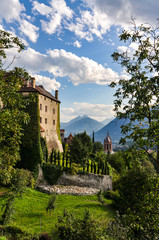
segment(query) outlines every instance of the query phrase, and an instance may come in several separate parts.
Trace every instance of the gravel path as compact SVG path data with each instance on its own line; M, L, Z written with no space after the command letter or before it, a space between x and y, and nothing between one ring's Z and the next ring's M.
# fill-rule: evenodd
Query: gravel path
M47 193L54 193L54 192L58 194L62 194L77 195L93 195L98 193L99 191L99 189L93 188L84 187L72 186L55 185L51 186L49 185L45 186L47 185L38 185L37 188L38 189L42 192Z

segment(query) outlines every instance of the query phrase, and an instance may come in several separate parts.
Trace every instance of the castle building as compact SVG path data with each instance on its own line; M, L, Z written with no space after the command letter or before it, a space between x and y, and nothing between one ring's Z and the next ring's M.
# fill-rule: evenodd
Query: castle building
M112 152L112 139L110 137L108 132L107 131L107 136L104 140L104 152L109 153L107 152Z
M36 84L35 86L35 78L31 78L33 79L29 82L26 82L23 87L22 86L20 91L21 91L24 96L27 96L31 93L36 93L38 94L40 118L39 120L40 122L40 127L41 137L46 138L47 148L48 146L48 151L51 152L53 148L61 152L63 151L62 145L60 139L60 102L58 98L58 90L55 91L55 97L47 91L46 91L42 85L37 86Z

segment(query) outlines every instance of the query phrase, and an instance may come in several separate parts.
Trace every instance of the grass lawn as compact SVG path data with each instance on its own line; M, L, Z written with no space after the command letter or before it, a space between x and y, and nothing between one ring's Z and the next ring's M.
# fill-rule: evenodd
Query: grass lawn
M45 232L50 233L54 229L57 222L58 216L62 216L64 209L74 214L78 217L82 217L85 211L85 210L89 210L93 218L98 219L100 223L105 227L107 223L110 219L112 219L114 215L110 206L112 201L106 200L105 206L98 202L96 195L90 196L84 196L62 195L57 195L56 204L55 210L51 214L46 212L47 204L50 196L48 194L42 193L38 191L33 189L27 188L27 189L23 196L16 200L15 205L15 209L14 218L10 224L10 225L18 227L27 232L32 233L38 233ZM5 194L6 189L0 188L0 210L6 199ZM1 218L1 213L0 216Z

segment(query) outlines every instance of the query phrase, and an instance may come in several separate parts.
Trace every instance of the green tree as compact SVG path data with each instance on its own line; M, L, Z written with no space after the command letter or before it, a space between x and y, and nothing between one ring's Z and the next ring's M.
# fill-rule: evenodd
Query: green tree
M126 163L124 157L122 156L122 152L118 152L116 153L107 155L107 160L108 162L111 166L112 167L119 173L121 174L126 168Z
M133 169L126 172L127 173L119 179L118 186L118 192L120 197L115 200L117 208L119 212L119 215L115 222L116 224L115 228L119 229L123 228L124 232L122 234L127 233L127 238L118 238L117 235L115 239L137 239L141 240L144 239L148 240L155 239L159 239L159 233L158 229L159 223L159 181L158 177L151 177L145 170L140 167L137 167ZM114 229L111 225L112 236L115 232Z
M82 132L84 133L80 133L76 135L75 135L70 146L70 156L72 160L72 162L74 162L83 166L84 166L88 159L92 150L93 145L92 142L91 138L85 133L87 132Z
M94 142L93 144L93 148L92 153L96 154L97 152L102 151L103 151L103 144L100 142Z
M151 148L155 146L159 149L159 78L158 74L159 70L159 37L158 33L159 29L159 24L155 27L148 25L142 25L137 27L133 19L133 27L128 30L124 30L120 36L120 40L128 44L135 43L137 48L134 52L130 53L129 48L123 52L115 52L111 55L115 61L119 62L124 69L126 73L127 77L120 79L118 83L112 82L110 86L116 88L116 92L115 94L116 100L114 101L116 114L119 119L126 118L124 119L129 119L129 122L121 127L121 130L125 137L121 139L120 143L125 143L126 139L133 140L137 148L143 149L149 156L148 148ZM156 160L159 168L159 151L158 151L157 157L152 160Z
M92 141L94 144L95 140L94 131L93 132Z
M53 210L54 212L55 207L56 197L56 193L54 193L54 194L50 196L47 207L46 206L46 210L48 213L49 211L51 216L51 213Z
M0 93L1 106L0 111L0 171L6 171L8 176L17 161L20 160L20 155L19 155L21 138L22 134L22 124L26 124L29 120L29 115L25 111L26 106L30 103L30 98L25 98L19 93L18 93L23 83L23 79L30 81L30 77L25 70L19 68L15 68L7 71L8 68L11 68L11 62L7 69L4 69L4 62L7 57L6 52L7 49L16 48L18 52L24 49L24 46L17 37L14 37L10 34L6 32L1 30L0 33ZM10 178L6 176L8 180Z

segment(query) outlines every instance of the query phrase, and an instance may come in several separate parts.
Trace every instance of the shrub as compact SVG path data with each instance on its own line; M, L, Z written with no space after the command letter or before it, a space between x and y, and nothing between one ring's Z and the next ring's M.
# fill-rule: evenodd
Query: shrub
M72 174L70 175L74 175L78 173L80 166L79 164L73 163L72 163L70 168L67 169L67 173Z
M116 202L116 204L118 200L119 202L120 197L119 193L115 191L107 190L109 191L103 192L103 194L104 198L112 200Z
M29 170L21 169L15 169L12 175L11 184L11 189L16 192L22 193L24 190L26 186L33 187L34 185L34 179L32 174Z
M98 222L92 219L90 216L89 211L85 212L84 217L81 219L76 218L71 214L67 213L69 212L64 211L64 213L63 217L59 217L58 222L57 226L56 224L57 230L57 234L59 238L59 239L64 240L89 240L106 240L105 235L102 230Z
M10 184L11 178L11 172L10 172L6 169L0 169L0 185L3 186L8 186Z
M15 195L13 194L9 194L9 196L6 202L2 207L3 214L2 215L1 220L1 224L6 225L12 220L14 212L14 207Z
M103 204L105 203L104 199L103 198L103 193L101 189L97 194L98 201Z
M44 177L47 182L52 185L57 183L57 182L59 178L62 174L63 172L63 168L61 166L57 165L53 165L48 163L44 163L42 167Z
M52 238L46 233L42 233L41 235L40 233L39 240L52 240Z
M0 232L1 234L5 234L8 238L9 235L9 238L7 239L12 240L39 240L39 237L36 235L32 235L25 232L19 228L18 227L10 226L0 226Z
M55 208L56 194L54 194L50 196L47 208L46 209L47 213L49 211L51 215L51 211L55 209Z

